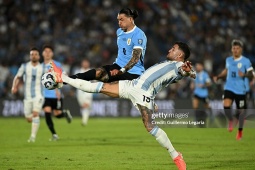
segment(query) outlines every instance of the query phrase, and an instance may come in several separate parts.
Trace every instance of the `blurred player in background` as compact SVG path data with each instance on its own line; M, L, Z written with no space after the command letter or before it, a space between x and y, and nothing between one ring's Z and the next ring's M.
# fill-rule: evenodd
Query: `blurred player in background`
M235 101L237 109L238 109L239 125L238 131L236 137L237 140L240 140L242 137L242 133L244 122L245 116L245 112L247 107L246 98L246 91L247 93L245 79L246 77L250 79L252 79L253 75L253 68L249 59L243 56L242 57L243 46L243 42L239 40L233 40L231 44L232 46L231 50L232 54L233 55L227 58L226 59L226 66L224 70L217 76L213 77L215 82L219 79L227 77L226 78L226 82L224 88L224 99L223 101L225 114L227 117L229 121L228 130L231 132L233 129L233 116L231 112L231 108L230 108L233 102L234 101Z
M184 77L189 75L193 78L197 77L192 69L190 62L184 62L190 57L190 51L188 45L184 43L180 42L176 42L173 47L169 50L166 61L156 64L148 69L138 78L131 81L127 80L117 81L113 83L105 83L101 82L93 83L86 81L77 79L73 79L67 76L52 62L53 69L53 73L57 82L66 82L72 86L87 92L96 93L102 93L111 97L123 98L131 100L132 102L137 108L141 113L143 122L146 129L150 134L156 138L160 145L167 149L169 153L179 170L186 170L186 164L181 154L176 151L166 133L160 128L153 123L152 115L154 108L154 99L157 93L170 84L175 83L180 80Z
M93 95L92 93L88 93L81 90L77 89L77 99L79 104L82 117L82 125L86 126L89 118L91 107L92 103ZM90 63L87 59L83 59L81 64L81 68L78 69L74 72L77 73L85 72L89 70L90 70Z
M200 119L205 121L206 118L206 113L211 117L209 118L212 118L212 114L211 109L209 103L208 91L208 87L211 86L211 80L208 74L204 69L203 63L201 62L197 62L195 66L196 68L197 76L195 80L191 83L191 89L195 90L194 91L193 93L194 95L192 99L192 105L195 112L196 119L200 120ZM204 103L204 107L206 110L206 112L207 113L203 112L198 110L199 104L200 101ZM212 123L212 120L209 122Z
M30 53L30 61L21 65L15 77L14 78L12 88L11 90L13 94L17 93L19 84L22 79L24 80L24 113L26 118L28 122L32 122L31 127L31 134L29 140L28 138L28 142L35 142L36 137L38 129L39 129L40 121L39 113L42 111L42 107L44 102L44 98L42 92L43 88L41 84L41 78L44 72L43 70L43 66L39 63L40 58L39 51L37 48L31 48Z
M72 117L69 110L63 110L63 100L61 95L61 91L59 89L49 90L45 88L44 91L45 102L44 103L43 108L45 115L46 122L48 127L52 134L52 138L51 140L55 141L59 139L59 138L55 130L51 114L53 113L55 117L60 118L66 117L68 123L71 123ZM43 48L44 68L45 71L47 71L51 68L50 63L53 59L53 55L54 55L53 51L53 47L49 45L45 45ZM58 66L61 68L61 64L59 62L55 61L54 61L57 65Z
M118 54L114 64L110 65L106 65L96 69L92 69L84 73L80 73L70 76L72 78L76 78L85 80L89 81L90 80L99 80L105 82L111 82L119 80L131 80L136 78L144 72L144 57L146 49L147 39L145 33L139 28L135 25L134 20L138 17L138 13L136 10L132 10L128 8L124 8L118 13L117 17L118 23L120 28L116 32L117 36Z

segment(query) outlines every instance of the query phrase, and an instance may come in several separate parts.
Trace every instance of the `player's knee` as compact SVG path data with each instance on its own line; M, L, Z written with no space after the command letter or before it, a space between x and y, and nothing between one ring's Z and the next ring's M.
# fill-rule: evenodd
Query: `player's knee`
M32 117L27 117L26 119L28 123L31 123L32 121Z
M103 68L97 68L96 71L96 79L101 81L106 82L109 80L109 77L105 69Z
M45 113L51 113L52 112L51 107L44 107L44 109L43 109Z

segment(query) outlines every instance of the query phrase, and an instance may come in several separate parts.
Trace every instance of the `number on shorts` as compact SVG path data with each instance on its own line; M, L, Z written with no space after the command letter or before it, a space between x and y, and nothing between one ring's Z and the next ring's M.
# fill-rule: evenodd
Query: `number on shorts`
M239 101L239 106L240 108L244 107L244 100L240 100L242 101Z
M151 99L150 98L145 96L144 94L143 97L143 101L147 101L145 102L149 103Z

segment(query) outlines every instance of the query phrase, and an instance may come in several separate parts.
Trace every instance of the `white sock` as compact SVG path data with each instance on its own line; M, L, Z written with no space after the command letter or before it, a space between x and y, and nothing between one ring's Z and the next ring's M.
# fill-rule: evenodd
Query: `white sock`
M32 119L31 130L31 137L36 138L37 132L39 128L40 123L40 119L38 115L37 117L33 117Z
M86 108L82 108L81 110L82 116L82 124L85 125L87 124L90 112L90 109Z
M72 86L83 91L93 93L95 92L99 93L103 86L103 82L100 82L92 83L89 81L78 79L73 79L64 74L61 75L63 81L66 83L67 83Z
M174 159L179 155L177 151L174 148L170 140L167 135L162 129L157 126L155 126L150 132L150 134L154 136L161 146L166 148L167 149L169 153L172 158L173 159Z

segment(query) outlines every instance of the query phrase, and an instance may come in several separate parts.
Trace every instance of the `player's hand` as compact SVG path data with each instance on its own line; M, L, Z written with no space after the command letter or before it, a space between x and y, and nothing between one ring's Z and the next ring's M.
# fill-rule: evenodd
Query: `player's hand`
M111 76L115 76L123 74L120 70L114 69L110 71Z
M213 76L213 81L216 83L218 81L218 77L217 76Z
M18 89L14 87L11 89L11 93L13 94L17 93Z
M240 77L244 77L246 75L244 73L239 70L238 69L238 74Z
M182 70L186 72L190 72L192 70L192 66L190 61L186 61L182 66Z

